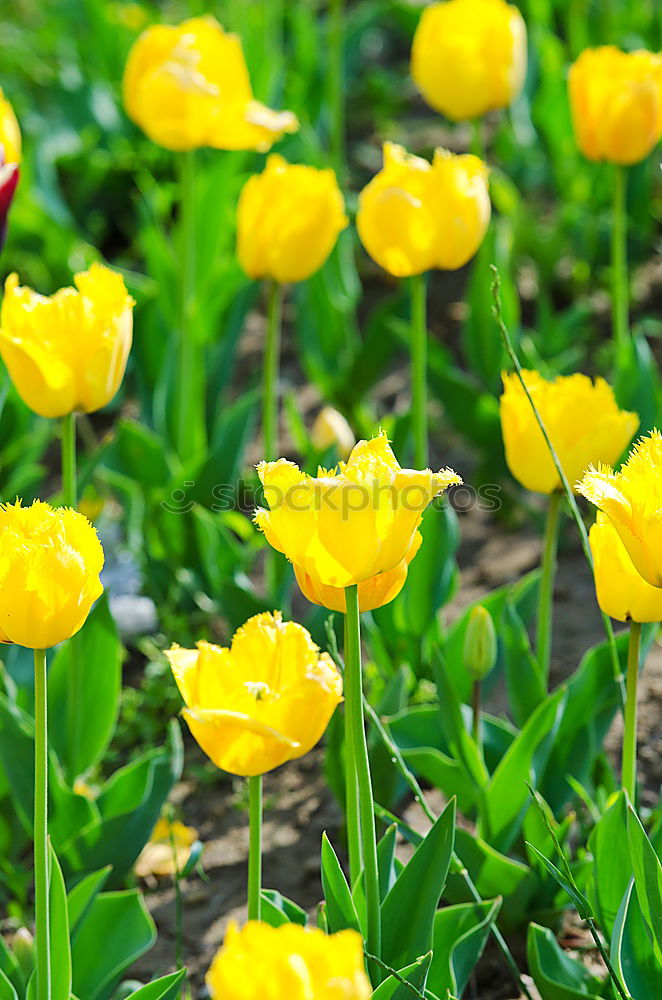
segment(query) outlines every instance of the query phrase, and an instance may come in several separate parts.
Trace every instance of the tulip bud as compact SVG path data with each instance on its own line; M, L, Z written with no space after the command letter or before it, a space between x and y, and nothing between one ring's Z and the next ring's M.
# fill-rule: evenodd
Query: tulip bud
M318 451L324 451L334 445L342 459L346 459L349 455L356 442L352 429L343 415L330 406L324 406L316 417L311 432L311 442Z
M424 9L413 40L411 70L413 78L428 104L454 121L473 119L491 110L508 107L522 88L526 74L527 54L526 26L518 8L501 0L449 0L443 3L434 3Z
M156 24L141 34L130 51L123 79L124 101L128 116L156 143L170 150L189 150L206 146L228 150L268 150L281 134L298 130L297 118L290 112L277 113L254 99L240 39L236 35L227 33L212 16L191 18L176 26Z
M255 279L266 277L282 283L302 281L320 269L335 246L338 235L347 225L343 199L333 169L320 170L307 166L290 164L280 155L274 154L269 157L264 172L251 177L244 186L239 199L237 213L239 262L248 276Z
M642 50L626 54L611 45L598 48L584 50L569 71L569 92L574 132L581 151L588 159L624 165L636 163L648 156L662 136L662 55Z
M479 681L486 677L495 666L497 657L497 637L493 619L488 610L482 605L477 605L470 612L465 635L464 648L464 661L467 670L474 680Z
M460 268L475 254L486 233L491 213L487 182L487 167L478 157L471 155L454 155L445 150L436 150L432 164L421 158L409 154L400 146L385 142L383 168L360 193L357 220L358 233L366 250L377 263L395 277L413 276L434 268L453 270Z

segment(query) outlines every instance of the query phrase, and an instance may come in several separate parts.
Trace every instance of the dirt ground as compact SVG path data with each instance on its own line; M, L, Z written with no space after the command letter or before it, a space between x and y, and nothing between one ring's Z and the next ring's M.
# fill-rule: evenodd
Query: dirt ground
M184 782L175 790L185 821L198 829L205 846L203 865L206 879L190 878L184 884L184 942L193 998L205 997L204 974L230 920L245 920L245 881L248 838L245 814L238 804L238 792L227 779L219 778L215 785L203 788ZM322 753L318 751L265 777L264 885L276 888L312 912L321 897L319 864L321 831L327 830L338 848L341 814L321 774ZM531 532L509 532L483 515L460 515L463 541L459 556L462 585L447 613L455 616L467 603L503 583L514 580L537 565L541 541ZM564 531L566 544L561 546L555 597L556 630L552 660L552 683L557 683L572 672L585 649L601 639L602 627L594 598L592 580L581 553L577 554L572 525L568 520ZM651 805L659 795L662 766L662 647L656 646L649 655L641 686L639 738L639 771L643 785L643 804ZM147 902L159 929L158 944L133 970L138 979L170 970L174 951L175 907L173 884L166 878L147 894ZM466 995L473 1000L510 1000L518 995L497 952L489 945ZM607 741L615 761L620 748L621 720L616 718ZM566 934L570 946L586 945L581 928L570 920ZM413 805L407 810L408 821L418 825L424 823ZM523 965L523 941L512 941L513 949ZM190 743L186 752L194 755L198 749ZM498 711L501 707L496 700L489 709Z

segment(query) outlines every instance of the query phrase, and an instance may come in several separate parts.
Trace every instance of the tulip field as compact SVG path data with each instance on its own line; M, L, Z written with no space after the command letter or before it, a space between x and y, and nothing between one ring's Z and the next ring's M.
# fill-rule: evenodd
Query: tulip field
M662 1000L662 7L657 0L110 0L0 3L0 756L0 1000Z

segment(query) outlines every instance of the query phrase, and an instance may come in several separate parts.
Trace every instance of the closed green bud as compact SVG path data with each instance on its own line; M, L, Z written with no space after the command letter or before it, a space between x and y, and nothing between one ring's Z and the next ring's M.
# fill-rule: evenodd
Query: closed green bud
M464 659L467 670L474 680L482 680L495 667L497 656L497 639L495 627L492 617L487 609L480 605L476 605L472 610L469 616L464 645Z

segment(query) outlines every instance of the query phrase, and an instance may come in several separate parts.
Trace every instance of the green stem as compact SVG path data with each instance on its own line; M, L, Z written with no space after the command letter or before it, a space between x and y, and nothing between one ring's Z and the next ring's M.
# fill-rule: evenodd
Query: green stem
M62 417L61 441L62 498L64 506L76 509L78 501L77 493L76 448L76 414L72 412Z
M169 831L169 839L172 853L174 872L175 896L175 962L178 970L184 968L183 957L183 902L181 886L181 874L178 861L177 847L173 827L174 819L172 815L168 815Z
M34 804L34 869L35 891L35 920L36 938L35 942L36 1000L51 1000L51 971L49 915L49 859L48 836L48 743L46 651L34 649L35 710L35 781Z
M538 661L545 680L546 687L548 687L553 617L553 594L557 555L559 519L562 495L559 491L550 494L548 507L544 539L538 600L537 619L536 649Z
M637 701L641 630L641 626L639 622L632 621L630 627L628 651L626 697L622 754L622 771L621 780L623 789L627 791L631 802L635 804L636 786L637 736Z
M483 119L480 117L472 120L470 124L471 128L471 135L470 150L472 154L485 161L484 123Z
M195 151L188 151L179 154L180 178L180 238L181 242L179 264L181 271L180 306L181 310L176 379L175 439L179 458L183 463L204 447L206 435L205 397L200 378L201 363L196 325L196 293L195 166Z
M283 290L281 285L275 281L270 283L268 291L267 322L266 339L263 363L263 456L268 461L276 460L278 456L278 391Z
M481 712L481 682L478 678L473 681L472 696L472 711L473 715L472 724L472 732L474 741L478 747L482 756L480 716Z
M248 920L259 920L261 912L261 902L260 898L261 888L262 862L262 789L263 777L259 775L248 778L249 804L249 849L248 872Z
M367 921L366 946L369 952L380 958L381 947L380 900L373 797L363 710L362 669L361 662L360 617L357 585L345 587L347 642L347 647L345 651L345 710L349 713L352 736L351 752L354 758L354 771L358 784L359 809L364 868L364 877ZM377 984L380 977L379 969L373 966L372 974Z
M328 98L331 118L330 125L330 145L331 161L339 183L342 184L345 171L345 109L344 78L344 0L329 0L328 65Z
M359 813L358 783L355 767L355 754L353 732L351 721L351 711L345 703L345 790L346 823L349 861L350 883L352 889L360 876L363 866ZM348 617L344 615L344 649L347 650L349 645L348 632Z
M414 453L414 467L420 469L428 468L427 384L427 330L426 307L426 291L425 274L412 276L410 280L411 302L411 342L410 347L411 359L412 414Z
M629 344L630 337L629 322L629 287L627 255L626 167L615 165L614 169L611 256L611 287L613 336L617 352Z

